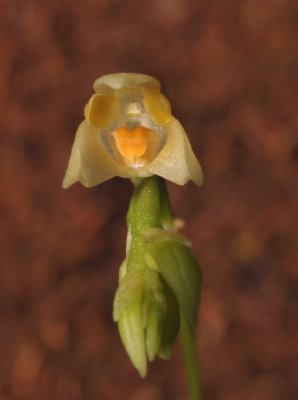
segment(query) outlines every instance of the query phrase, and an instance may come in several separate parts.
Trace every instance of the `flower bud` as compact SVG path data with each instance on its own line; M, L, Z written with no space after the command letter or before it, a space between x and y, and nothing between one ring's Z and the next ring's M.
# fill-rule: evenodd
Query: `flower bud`
M145 329L145 333L146 349L149 361L153 361L158 353L160 349L162 336L162 332L165 312L166 305L164 295L161 293L154 293L151 300L150 308L147 319L147 323Z
M117 290L114 301L113 317L114 321L118 322L119 333L126 350L133 364L143 378L146 375L147 369L147 363L145 349L145 337L143 327L142 307L143 287L143 273L140 271L133 271L124 276Z
M146 268L142 271L136 271L124 272L125 261L122 265L120 274L121 278L114 300L113 318L118 324L120 336L127 352L133 364L143 378L146 374L147 368L147 355L150 362L153 361L158 354L161 358L169 358L179 329L179 309L174 295L169 287L162 279L160 275L157 271Z

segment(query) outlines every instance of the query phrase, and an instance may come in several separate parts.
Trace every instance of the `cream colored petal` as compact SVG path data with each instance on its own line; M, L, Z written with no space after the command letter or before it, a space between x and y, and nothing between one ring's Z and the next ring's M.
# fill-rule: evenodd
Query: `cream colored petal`
M151 90L160 90L160 85L159 81L155 78L148 75L143 74L131 73L118 73L112 74L105 75L99 78L95 81L93 85L95 92L105 92L107 88L114 89L112 90L117 90L121 88L129 88L142 87L147 88Z
M69 163L63 182L63 188L67 188L78 181L87 187L94 186L111 178L117 175L126 175L126 168L122 166L115 161L113 159L102 145L98 137L99 131L97 128L91 126L85 121L83 121L77 131L70 158Z
M168 136L166 144L153 161L144 168L151 172L168 180L180 185L184 185L187 181L192 180L198 185L202 185L203 181L203 174L200 165L193 152L186 134L179 121L172 117L166 127L168 131Z

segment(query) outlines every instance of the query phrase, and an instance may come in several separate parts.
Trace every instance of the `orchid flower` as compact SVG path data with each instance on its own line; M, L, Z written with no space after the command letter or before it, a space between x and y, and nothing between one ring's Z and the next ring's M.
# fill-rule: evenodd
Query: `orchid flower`
M185 131L177 119L172 116L170 104L167 99L160 91L160 84L158 80L148 75L132 73L119 73L102 76L94 82L94 93L85 107L84 114L85 118L78 128L74 142L68 166L63 182L63 187L67 188L78 181L87 187L92 187L115 176L126 178L143 178L156 175L183 186L187 181L192 180L198 185L202 185L203 177L200 165L193 152Z
M147 361L153 361L157 355L164 359L169 359L179 331L192 400L202 400L202 391L196 354L195 331L200 297L201 279L200 267L190 249L191 243L177 232L178 223L173 214L164 178L182 186L191 179L200 186L204 182L200 165L193 152L185 131L177 119L172 116L169 101L160 91L160 84L158 80L148 75L129 73L117 73L103 76L95 81L94 86L95 91L85 107L84 114L85 118L77 130L68 166L63 182L63 187L67 188L76 182L80 182L87 187L91 187L116 176L131 179L135 186L128 211L127 220L128 231L127 235L126 256L119 270L119 284L114 298L113 319L117 322L120 335L125 348L131 360L141 377L145 377L147 370Z

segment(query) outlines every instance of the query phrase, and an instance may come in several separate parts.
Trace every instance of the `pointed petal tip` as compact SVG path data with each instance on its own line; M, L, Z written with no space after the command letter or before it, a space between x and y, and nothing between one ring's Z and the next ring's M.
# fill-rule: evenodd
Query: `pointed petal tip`
M173 346L169 347L165 347L161 349L160 350L158 354L159 358L163 359L164 360L169 360L171 358Z
M68 174L66 174L63 179L62 183L62 187L63 189L67 189L75 183L72 179L69 178Z
M145 378L147 374L147 363L143 366L138 368L136 367L138 371L141 378Z
M196 185L198 186L202 186L204 182L204 176L201 168L199 165L199 169L197 171L196 176L191 178Z

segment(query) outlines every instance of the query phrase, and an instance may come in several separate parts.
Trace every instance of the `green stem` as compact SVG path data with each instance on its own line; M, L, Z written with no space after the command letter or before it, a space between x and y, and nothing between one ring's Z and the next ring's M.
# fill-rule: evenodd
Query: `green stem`
M195 333L194 329L190 327L184 316L182 312L180 314L180 338L182 349L183 356L185 365L186 373L191 400L203 400L203 395L201 378L200 374L198 357L197 353L195 337Z
M127 258L126 267L128 271L144 271L146 267L146 263L144 263L146 252L146 244L144 241L144 234L151 229L162 228L165 232L169 232L173 231L174 216L169 198L165 181L161 177L154 176L146 179L138 179L135 183L135 190L131 200L127 218L127 222L130 233L130 249ZM189 320L194 320L197 313L197 306L199 298L195 296L194 303L196 308L187 315L188 319L185 318L183 311L180 311L180 336L184 361L191 400L203 400L202 387L196 346L195 337L195 327L189 324ZM174 260L174 266L176 262L185 263L184 267L184 271L192 272L193 280L199 287L200 279L198 275L199 272L197 262L193 260L193 256L190 254L187 245L182 253L181 245L176 244L178 250L172 253L167 250L164 262L170 261ZM157 272L153 271L149 274L147 270L146 279L146 287L150 289L150 300L153 293L157 293L160 289L156 281ZM183 295L180 304L180 310L185 310L185 304ZM172 278L173 270L167 276L172 283L176 280ZM193 287L186 279L187 287ZM179 312L177 308L177 318ZM162 258L162 254L158 256ZM155 259L159 259L156 255Z
M192 400L203 400L202 385L199 367L198 355L196 347L195 334L195 329L191 327L185 318L182 312L180 312L180 338L186 371L187 380L191 397ZM166 186L164 179L160 179L161 207L161 213L163 217L163 224L165 228L172 227L174 218Z

